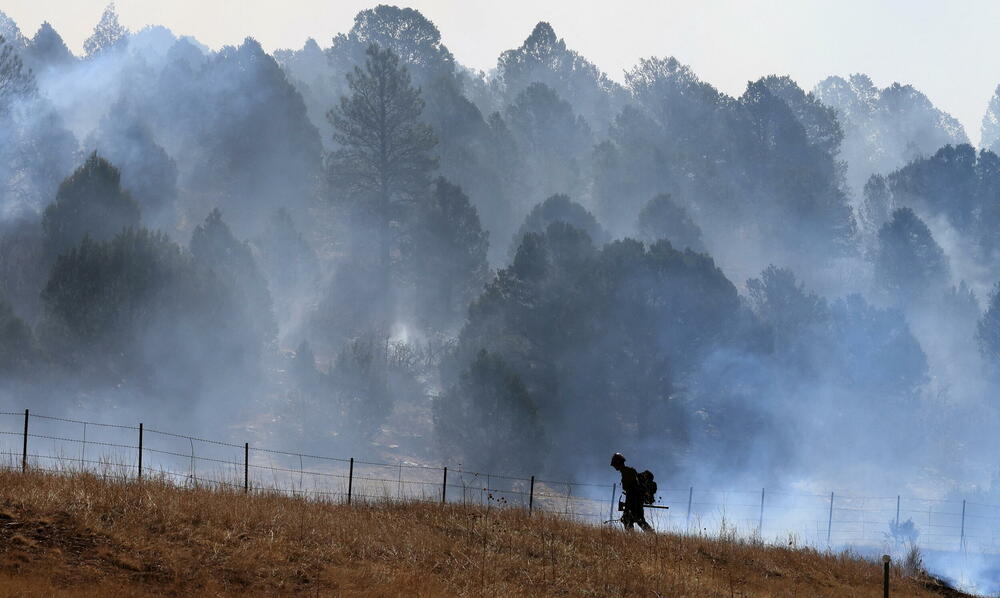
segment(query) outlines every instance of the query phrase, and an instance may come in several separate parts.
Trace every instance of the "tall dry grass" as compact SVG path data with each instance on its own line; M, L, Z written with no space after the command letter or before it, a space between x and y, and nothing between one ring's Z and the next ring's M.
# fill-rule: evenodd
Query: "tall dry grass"
M0 471L0 596L125 597L140 596L416 596L546 596L809 597L881 596L881 565L851 555L769 546L756 541L626 533L611 526L595 527L512 508L455 506L429 503L371 503L347 507L279 496L179 488L162 480L127 482L86 474L62 475ZM893 568L894 596L935 596L922 579L906 577Z

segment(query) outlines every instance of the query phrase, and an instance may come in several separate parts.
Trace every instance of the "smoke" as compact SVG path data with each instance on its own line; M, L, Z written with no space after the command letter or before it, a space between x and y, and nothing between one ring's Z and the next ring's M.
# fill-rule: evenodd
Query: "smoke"
M673 57L647 57L626 73L624 86L604 74L540 22L519 46L500 55L490 73L471 72L443 44L437 27L415 10L382 5L359 14L352 30L270 56L251 38L215 52L161 27L118 33L75 58L49 25L31 40L18 36L9 46L33 70L14 96L0 93L0 406L108 421L156 421L195 434L222 428L272 445L394 460L502 469L499 473L610 481L609 453L622 450L630 462L655 471L675 524L694 487L707 508L693 510L705 529L721 526L720 509L743 521L741 529L753 534L763 487L767 539L825 546L831 490L845 502L833 507L833 522L868 514L832 535L831 545L882 551L895 510L884 497L947 502L945 523L905 507L932 570L970 588L995 590L996 566L986 541L963 553L934 538L965 497L999 505L995 360L981 347L995 283L1000 169L993 152L976 152L951 117L905 83L879 89L864 75L828 78L808 93L789 77L767 76L750 83L738 98L722 93ZM340 102L372 74L370 46L392 50L418 100L394 129L434 134L370 177L383 176L383 192L332 175L363 156L372 129ZM132 231L88 231L90 238L54 254L45 243L62 229L44 224L46 208L62 200L101 204L93 189L115 189L138 205L141 216ZM119 172L82 183L77 200L61 185L95 152ZM996 513L974 512L970 535L990 534ZM746 512L738 514L725 491L740 491Z

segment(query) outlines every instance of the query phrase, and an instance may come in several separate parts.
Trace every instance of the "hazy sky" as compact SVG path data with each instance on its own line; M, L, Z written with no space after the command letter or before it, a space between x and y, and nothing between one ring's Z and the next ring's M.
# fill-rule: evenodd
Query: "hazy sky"
M641 57L671 55L692 66L699 76L730 94L739 95L748 81L766 74L789 74L807 89L830 74L868 73L879 86L898 81L915 85L937 105L962 121L973 141L978 141L981 118L1000 77L1000 2L897 0L880 2L851 0L811 1L804 0L736 2L705 0L676 1L506 0L414 0L405 4L421 11L441 29L444 42L462 63L480 69L492 68L500 51L519 45L539 20L548 20L568 44L617 79ZM310 36L326 48L332 35L349 30L356 12L375 4L348 0L121 0L116 4L123 24L133 30L155 23L194 37L214 48L239 42L251 34L268 49L299 47ZM78 53L106 4L106 0L7 0L1 8L30 36L45 19L59 31L73 51Z

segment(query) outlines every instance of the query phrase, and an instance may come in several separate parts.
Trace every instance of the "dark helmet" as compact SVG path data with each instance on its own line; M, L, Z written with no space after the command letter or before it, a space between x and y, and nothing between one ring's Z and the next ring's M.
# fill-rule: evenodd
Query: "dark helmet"
M611 466L613 467L617 465L624 465L626 460L624 456L620 453L615 453L611 460Z

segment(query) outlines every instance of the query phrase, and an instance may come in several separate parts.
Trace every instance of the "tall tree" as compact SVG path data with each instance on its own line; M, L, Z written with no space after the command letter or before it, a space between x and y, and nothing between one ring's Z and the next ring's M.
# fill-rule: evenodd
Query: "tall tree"
M204 222L195 228L192 235L190 250L195 259L214 272L217 277L241 298L241 308L246 314L245 321L254 323L251 328L255 341L254 346L260 350L275 341L276 331L272 303L265 279L260 273L250 247L247 243L238 240L224 221L219 210L214 208Z
M195 398L204 385L232 379L245 381L254 364L254 342L249 333L252 323L242 318L244 299L161 233L135 228L123 231L110 240L99 242L87 238L56 259L41 295L46 307L39 334L47 350L94 382L143 388L173 398Z
M0 374L8 374L22 372L32 364L38 353L36 343L30 327L15 314L10 304L2 294L0 294Z
M539 22L528 37L519 48L503 52L498 60L495 77L500 86L507 102L512 102L520 92L533 83L541 83L553 89L562 97L571 102L597 131L606 131L614 115L626 101L627 95L622 87L578 53L568 48L564 40L558 37L550 24L546 22Z
M879 174L873 174L865 184L863 191L863 202L859 214L859 221L862 229L867 233L874 235L880 229L883 224L889 220L892 206L892 195L887 185L885 177Z
M10 102L15 98L34 94L37 89L35 79L30 69L25 67L22 60L11 42L5 39L3 35L0 35L0 115L7 111Z
M120 168L122 173L122 186L130 192L140 204L146 226L156 226L168 230L175 225L178 169L175 162L157 142L151 129L142 117L129 108L126 102L119 100L101 120L98 128L85 143Z
M702 241L702 231L690 216L684 206L674 201L670 194L659 194L649 201L640 212L637 221L637 229L640 239L649 243L662 239L670 240L671 245L679 249L689 248L696 252L704 252L705 248Z
M356 67L347 77L351 95L342 97L339 105L327 115L335 128L334 140L341 147L331 155L331 178L335 188L363 205L374 221L379 235L381 264L387 272L391 261L392 242L390 235L392 222L401 220L403 207L425 192L430 182L429 175L438 165L431 153L437 143L434 133L421 119L424 103L420 96L420 90L412 86L407 70L392 51L373 44L368 48L365 68Z
M893 212L892 219L881 227L878 234L878 249L875 265L875 273L879 282L895 299L905 302L920 298L932 290L942 290L948 279L948 266L947 259L942 249L935 241L928 227L910 208L900 208Z
M533 233L543 233L552 222L563 222L587 234L593 243L600 245L608 241L608 234L594 216L580 204L573 201L565 194L557 194L549 197L544 201L534 206L525 218L513 239L510 249L511 257L517 252L526 235Z
M108 240L125 228L138 226L140 219L140 209L129 193L122 188L120 183L121 175L118 169L94 152L87 158L86 162L60 185L55 202L45 209L42 221L46 247L50 256L55 256L75 246L86 236L99 241Z
M977 338L982 355L995 363L1000 363L1000 283L996 283L989 296L987 309L978 323L977 332Z
M93 57L101 52L118 47L127 41L129 31L119 23L117 11L114 2L107 5L100 20L96 26L92 35L84 41L84 49L89 57Z
M412 258L407 270L414 279L415 288L420 296L418 310L436 330L460 324L471 301L478 296L487 280L489 270L487 263L488 235L482 228L476 211L461 188L440 177L435 182L427 200L420 205L412 234L412 251L405 252Z
M519 146L526 156L528 169L534 189L545 196L556 193L577 192L582 185L581 174L584 158L589 157L592 140L591 129L585 120L574 113L572 105L551 88L541 83L532 83L522 90L507 108L505 118Z
M26 54L34 68L38 70L58 66L62 66L72 63L75 59L59 34L48 22L43 22L37 31L26 50Z

